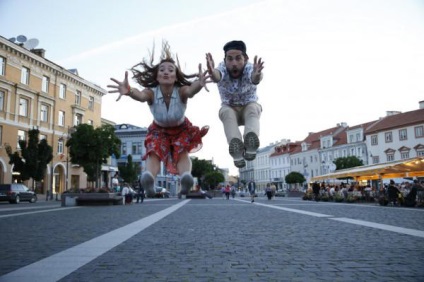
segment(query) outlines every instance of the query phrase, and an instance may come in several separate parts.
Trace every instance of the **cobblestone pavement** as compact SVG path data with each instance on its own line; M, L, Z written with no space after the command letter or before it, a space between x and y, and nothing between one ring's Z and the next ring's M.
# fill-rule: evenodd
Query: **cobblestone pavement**
M178 281L424 281L424 209L393 207L382 207L376 204L354 204L314 202L293 198L279 198L269 201L264 197L259 197L252 205L248 198L202 200L198 199L187 200L169 199L147 200L143 203L126 206L61 207L58 201L16 204L0 203L0 281Z

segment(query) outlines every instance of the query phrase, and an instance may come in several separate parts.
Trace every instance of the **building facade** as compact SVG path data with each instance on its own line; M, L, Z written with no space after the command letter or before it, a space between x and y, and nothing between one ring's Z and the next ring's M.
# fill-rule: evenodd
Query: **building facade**
M385 117L362 124L350 127L345 123L340 123L335 127L314 133L309 133L307 137L301 141L280 143L274 145L269 156L270 166L266 165L264 153L270 151L269 146L258 149L256 159L248 163L246 167L239 170L240 174L240 181L248 181L253 178L261 183L265 180L264 175L268 175L272 178L266 181L277 183L277 188L286 188L285 177L289 172L298 172L304 175L307 184L314 177L330 173L335 170L334 160L343 157L355 156L362 161L364 165L373 164L379 164L424 156L424 101L420 101L419 109L403 113L390 111ZM289 165L285 165L285 161L289 161ZM269 170L268 174L265 170Z
M80 77L76 70L67 70L45 58L45 49L26 49L24 44L16 44L0 36L0 183L9 183L15 181L17 177L12 174L12 167L8 164L9 158L5 150L5 145L10 145L13 151L19 150L18 140L27 139L29 129L37 128L40 132L39 139L46 139L49 145L53 147L53 160L48 166L45 178L34 187L28 182L29 187L34 189L39 193L45 193L49 191L57 195L70 188L84 188L87 184L86 176L81 167L71 164L65 144L71 133L74 126L83 123L91 124L95 127L101 126L101 99L107 92L99 86Z

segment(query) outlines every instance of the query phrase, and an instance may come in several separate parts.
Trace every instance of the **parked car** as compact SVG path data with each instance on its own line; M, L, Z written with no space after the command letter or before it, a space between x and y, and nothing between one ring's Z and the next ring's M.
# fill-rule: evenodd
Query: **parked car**
M158 198L168 198L170 197L170 193L167 189L162 187L156 186L155 189L156 193L155 197Z
M14 183L10 184L0 184L0 201L9 201L9 203L14 203L16 204L21 202L22 201L27 201L31 203L35 203L37 201L37 197L36 193L32 191L25 185L21 183Z
M285 197L286 195L287 194L283 191L276 191L275 196L276 197Z

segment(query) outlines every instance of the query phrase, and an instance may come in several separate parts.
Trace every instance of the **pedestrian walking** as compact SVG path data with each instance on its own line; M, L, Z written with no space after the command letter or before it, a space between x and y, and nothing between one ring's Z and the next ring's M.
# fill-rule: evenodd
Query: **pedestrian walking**
M229 184L228 183L225 187L224 191L225 197L228 201L229 200L230 194L231 189Z
M254 197L256 196L256 185L253 179L252 178L248 184L248 188L250 195L251 199L251 203L255 202L254 201Z

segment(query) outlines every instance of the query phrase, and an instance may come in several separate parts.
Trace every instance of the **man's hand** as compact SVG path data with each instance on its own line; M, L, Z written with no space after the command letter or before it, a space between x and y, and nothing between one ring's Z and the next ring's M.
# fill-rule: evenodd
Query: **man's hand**
M264 67L264 63L260 57L259 59L259 61L257 55L256 57L255 55L253 64L252 81L253 83L257 84L261 81L262 77L262 71Z

